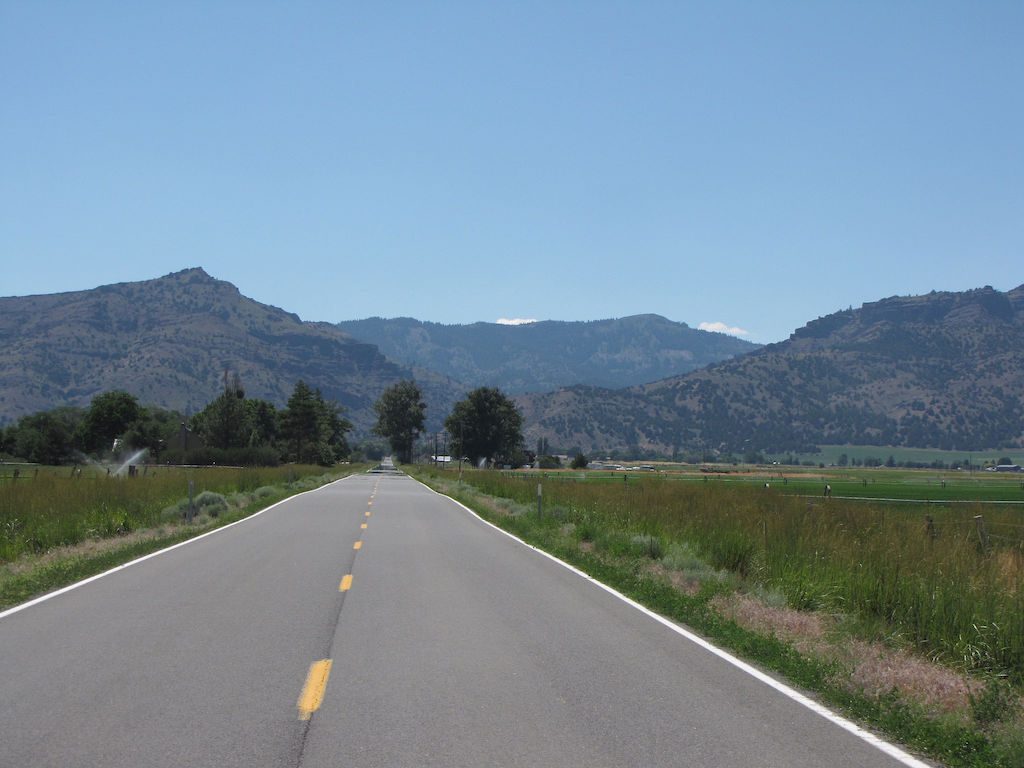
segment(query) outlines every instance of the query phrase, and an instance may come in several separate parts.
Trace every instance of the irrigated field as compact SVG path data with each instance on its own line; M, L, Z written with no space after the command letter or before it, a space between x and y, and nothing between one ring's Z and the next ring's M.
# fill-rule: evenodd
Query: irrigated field
M999 502L1024 506L1024 474L1011 473L891 469L883 468L844 468L804 469L792 467L741 466L714 469L706 473L693 468L681 469L675 468L660 473L611 471L566 473L546 473L551 477L571 477L589 482L622 483L625 475L627 483L655 477L669 481L715 483L765 488L766 483L772 492L792 495L824 497L826 486L830 486L832 498L893 500L926 503L946 503Z
M1007 673L1020 683L1024 676L1024 508L1007 502L1024 501L1019 478L984 474L943 479L930 472L855 470L783 478L753 471L741 474L700 476L636 473L623 480L623 473L551 474L544 478L543 502L563 524L571 524L581 541L607 535L628 542L643 536L657 552L668 553L675 547L692 548L715 568L729 570L766 589L782 592L793 607L840 612L883 625L929 655L972 670ZM468 472L465 479L485 493L535 505L538 476L514 473ZM927 499L931 504L880 501L888 499ZM826 483L832 486L832 498L823 497ZM877 500L844 500L847 495Z

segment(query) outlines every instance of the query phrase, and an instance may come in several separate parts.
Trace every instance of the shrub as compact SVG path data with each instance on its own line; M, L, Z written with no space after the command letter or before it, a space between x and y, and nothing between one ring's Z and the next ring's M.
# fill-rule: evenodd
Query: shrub
M683 572L702 570L706 570L710 567L704 560L700 558L694 548L687 542L674 542L669 545L668 550L662 559L662 563L666 568Z
M212 517L216 517L222 512L228 509L227 501L223 495L212 491L203 491L195 497L194 504L198 510Z

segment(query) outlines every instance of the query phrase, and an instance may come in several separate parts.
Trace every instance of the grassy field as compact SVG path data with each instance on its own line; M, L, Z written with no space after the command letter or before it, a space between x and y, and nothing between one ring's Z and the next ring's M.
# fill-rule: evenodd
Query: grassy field
M691 545L715 567L725 569L783 593L794 607L840 610L889 624L926 652L973 668L1007 673L1024 683L1024 508L978 502L1023 495L1018 481L947 482L945 489L928 475L905 472L880 472L866 487L853 477L827 478L833 488L832 499L822 497L823 480L798 475L785 485L750 475L685 481L668 475L633 475L627 481L589 476L583 481L568 473L544 479L544 501L565 510L566 521L584 529L597 520L601 527L653 538L663 551L678 541ZM482 491L526 503L535 501L537 478L518 474L470 473L471 482ZM865 490L885 498L922 498L973 503L918 506L885 502L850 502L839 498L844 491L865 496ZM982 515L990 548L984 549L976 515ZM801 491L813 491L811 498L801 497Z
M464 500L493 521L631 595L820 694L835 705L954 766L1024 766L1024 722L1018 718L1024 674L1024 556L1021 543L1024 509L991 503L915 505L807 497L764 488L764 479L746 474L708 479L652 473L585 473L549 473L467 471L460 485L455 472L424 470L423 478ZM878 484L920 495L928 477L899 471L879 473ZM779 623L753 632L734 617L745 610ZM989 548L981 545L975 515L983 514L990 533ZM819 626L819 633L786 639L789 628ZM968 492L946 486L946 494L966 501ZM542 515L537 514L537 481L543 483Z
M1024 505L1024 474L981 471L917 470L879 468L811 468L753 465L738 465L709 466L710 472L703 472L697 467L663 463L657 472L599 471L547 471L539 474L552 478L562 478L610 485L657 479L667 481L719 484L765 488L773 493L811 497L824 496L826 485L831 486L832 498L902 500L909 502L969 504L979 502L995 502ZM534 470L516 473L538 476Z
M956 462L969 463L981 467L986 461L994 463L1003 457L1010 457L1014 463L1024 463L1024 453L1017 449L994 449L975 451L949 450L884 446L840 445L822 445L818 453L794 454L798 460L823 463L827 466L838 462L841 455L846 454L848 460L880 459L884 462L891 455L896 462L932 463L939 460L947 464ZM788 454L781 454L770 457L777 460L785 458Z
M103 571L140 556L242 518L291 495L314 488L354 472L364 471L369 465L344 465L327 470L318 466L295 466L247 469L220 467L151 469L137 477L107 477L104 470L72 474L70 468L21 468L17 481L13 479L10 464L0 471L0 610L43 593ZM189 503L189 482L192 486L192 507Z
M200 514L211 517L252 497L280 496L273 486L324 473L323 467L303 466L266 468L182 468L160 467L137 477L108 477L103 470L85 470L80 476L67 467L22 469L18 479L8 470L0 480L0 564L12 561L26 554L38 554L53 548L77 544L88 539L102 539L181 520L188 514L189 482Z

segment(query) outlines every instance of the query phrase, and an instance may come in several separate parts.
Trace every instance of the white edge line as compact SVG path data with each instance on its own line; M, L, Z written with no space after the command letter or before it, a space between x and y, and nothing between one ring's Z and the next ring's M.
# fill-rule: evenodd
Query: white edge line
M138 558L82 580L58 589L8 609L0 613L0 620L19 612L112 574L212 535L222 532L242 523L249 521L267 512L284 503L303 495L316 492L356 475L349 475L316 488L292 495L241 519Z
M413 478L430 491L451 501L488 526L587 580L596 586L657 621L674 632L713 654L813 712L838 726L910 768L933 768L932 764L926 763L870 732L805 695L759 670L735 656L662 616L570 564L524 541L518 537L486 520L464 504L455 499L440 492Z

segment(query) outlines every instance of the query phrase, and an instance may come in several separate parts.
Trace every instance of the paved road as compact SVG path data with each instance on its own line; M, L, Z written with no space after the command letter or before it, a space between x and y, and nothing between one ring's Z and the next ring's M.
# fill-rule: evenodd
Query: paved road
M11 766L473 766L741 766L894 768L899 762L695 645L586 580L485 525L451 502L404 476L356 476L286 502L253 519L0 619L0 766Z

